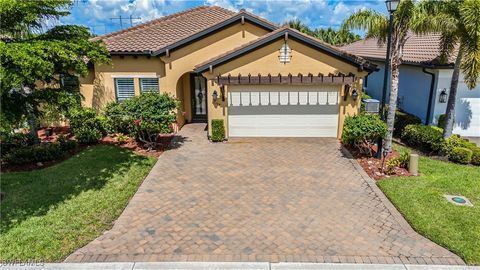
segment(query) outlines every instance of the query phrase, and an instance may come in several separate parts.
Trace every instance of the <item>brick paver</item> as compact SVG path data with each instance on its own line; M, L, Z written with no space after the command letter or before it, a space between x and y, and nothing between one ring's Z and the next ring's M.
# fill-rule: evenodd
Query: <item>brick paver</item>
M112 228L96 239L67 258L68 262L111 261L230 261L313 262L441 264L464 264L459 257L414 232L406 222L347 152L343 152L337 140L321 138L236 139L226 143L211 144L207 141L203 130L205 125L193 124L184 127L180 133L183 138L176 148L164 153Z

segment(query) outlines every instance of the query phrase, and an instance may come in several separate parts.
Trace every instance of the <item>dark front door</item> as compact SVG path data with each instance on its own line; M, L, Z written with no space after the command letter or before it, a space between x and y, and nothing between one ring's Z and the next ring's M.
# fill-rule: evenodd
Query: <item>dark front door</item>
M200 75L192 74L191 77L191 82L192 114L192 122L207 122L207 83L206 78Z

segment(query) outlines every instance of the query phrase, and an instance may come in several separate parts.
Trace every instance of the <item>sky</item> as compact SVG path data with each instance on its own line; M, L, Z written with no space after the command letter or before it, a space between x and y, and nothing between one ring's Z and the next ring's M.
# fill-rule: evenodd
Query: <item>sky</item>
M202 5L215 5L235 11L243 8L258 15L276 23L280 24L293 19L298 19L312 28L325 27L331 27L338 29L344 19L354 12L360 9L373 9L383 13L387 13L384 0L256 0L251 1L246 0L75 0L70 16L62 17L56 24L77 24L89 27L94 34L101 35L115 31L180 11ZM119 17L123 17L121 25Z

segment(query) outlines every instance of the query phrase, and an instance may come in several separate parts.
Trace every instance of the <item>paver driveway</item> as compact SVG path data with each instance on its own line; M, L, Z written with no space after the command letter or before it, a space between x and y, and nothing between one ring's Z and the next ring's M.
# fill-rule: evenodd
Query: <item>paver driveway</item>
M227 143L212 144L205 139L204 125L192 124L184 127L180 133L185 141L177 148L164 153L128 205L124 212L109 231L70 256L67 261L271 261L302 261L323 262L463 264L462 260L450 252L415 233L355 162L340 150L340 145L336 139L237 139Z

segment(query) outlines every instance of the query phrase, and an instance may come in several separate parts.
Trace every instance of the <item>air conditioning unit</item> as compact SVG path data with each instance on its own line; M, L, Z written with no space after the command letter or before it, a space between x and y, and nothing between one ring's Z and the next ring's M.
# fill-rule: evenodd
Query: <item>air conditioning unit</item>
M365 107L365 112L370 113L379 113L379 107L380 103L378 100L374 99L365 99L363 100Z

